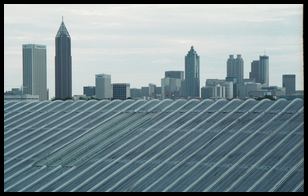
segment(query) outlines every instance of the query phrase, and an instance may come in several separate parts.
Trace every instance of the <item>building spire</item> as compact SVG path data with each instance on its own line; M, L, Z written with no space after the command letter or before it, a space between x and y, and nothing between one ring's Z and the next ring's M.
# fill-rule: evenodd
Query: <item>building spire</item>
M64 20L62 15L62 22L58 31L56 37L60 37L62 35L66 35L67 37L71 37L70 36L67 30L63 21Z

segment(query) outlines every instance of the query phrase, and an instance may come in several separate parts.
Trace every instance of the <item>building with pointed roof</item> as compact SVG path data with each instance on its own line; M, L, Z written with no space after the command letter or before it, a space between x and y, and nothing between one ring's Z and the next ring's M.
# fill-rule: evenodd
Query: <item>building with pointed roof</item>
M66 27L64 23L62 17L62 22L58 31L55 39L55 43L56 47L55 48L56 52L55 61L55 98L58 99L62 99L71 98L72 96L72 67L71 46L71 39Z
M187 55L185 57L185 96L188 98L195 98L200 97L200 71L199 73L200 67L200 60L199 56L194 49L192 45L191 48Z

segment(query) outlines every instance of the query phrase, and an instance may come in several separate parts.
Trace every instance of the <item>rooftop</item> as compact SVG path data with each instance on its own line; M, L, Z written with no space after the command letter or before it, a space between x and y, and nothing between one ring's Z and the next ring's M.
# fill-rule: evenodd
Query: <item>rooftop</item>
M169 191L303 191L304 176L303 171L303 124L303 99L296 99L289 101L282 99L272 101L265 99L261 101L250 99L244 101L236 99L229 101L221 99L217 101L207 100L166 100L128 100L56 101L24 102L4 101L4 191Z

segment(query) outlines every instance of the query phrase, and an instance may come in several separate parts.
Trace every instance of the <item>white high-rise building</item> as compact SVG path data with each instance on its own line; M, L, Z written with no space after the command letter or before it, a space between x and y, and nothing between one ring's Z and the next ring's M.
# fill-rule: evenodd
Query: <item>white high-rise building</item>
M111 75L105 74L96 74L96 78L95 83L96 84L95 88L96 98L101 99L111 99L112 97L113 92L112 91L111 79Z
M22 46L23 48L23 94L37 95L39 96L39 100L46 100L48 99L47 94L47 67L46 50L46 46L44 45L30 44L25 44Z

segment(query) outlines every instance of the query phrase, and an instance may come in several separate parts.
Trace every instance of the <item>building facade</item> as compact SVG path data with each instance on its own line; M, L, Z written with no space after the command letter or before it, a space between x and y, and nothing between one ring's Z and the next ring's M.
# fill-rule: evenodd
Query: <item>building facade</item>
M165 78L174 78L184 80L184 71L166 71L165 74Z
M244 67L244 62L240 54L239 53L235 59L234 56L235 55L229 55L229 57L227 61L227 77L229 77L236 78L236 82L239 83L241 83L243 79Z
M23 94L35 95L39 95L39 100L46 100L48 99L47 90L47 65L46 50L46 46L44 45L30 44L25 44L21 47L23 47L22 54L23 52Z
M162 98L164 99L166 98L175 99L180 98L181 94L181 88L182 82L183 80L176 78L172 78L166 77L161 79L162 94Z
M39 101L39 95L23 94L19 95L4 95L4 100L7 101L28 101L26 102L33 101Z
M141 87L141 89L142 97L146 99L149 97L149 87Z
M285 87L286 93L287 96L292 95L296 93L296 75L294 74L284 74L286 75L282 75L282 86Z
M259 57L259 67L260 65L259 71L260 69L259 81L257 81L255 82L260 83L265 86L269 86L269 57L265 55Z
M114 83L113 85L112 83L113 89L113 99L117 99L124 100L130 97L131 97L130 94L130 84L126 83Z
M111 75L105 74L96 74L95 83L96 84L95 89L96 98L101 99L111 99L112 97L112 90L111 79Z
M204 91L205 95L205 98L222 98L231 99L234 97L233 92L233 82L219 79L207 79L206 82ZM209 90L210 89L212 90Z
M91 97L95 96L95 86L87 86L83 87L83 95L88 96L86 97Z
M185 85L184 96L187 98L193 98L200 97L200 58L199 56L194 49L192 45L191 48L187 55L185 57Z
M156 85L151 83L149 85L149 97L153 99L157 98L156 97Z
M259 74L260 76L259 67L259 61L257 60L253 60L251 63L251 72L249 74L249 79L254 80L256 82L260 82L260 79Z
M266 87L269 86L269 57L265 55L259 57L259 60L255 60L251 62L251 71L249 74L249 79L254 80L254 82L259 83Z
M246 83L242 83L238 85L238 97L242 99L245 99L251 97L250 92L254 91L258 91L261 90L262 85L260 83L250 82L244 82Z
M58 99L62 99L71 98L72 96L72 67L71 46L71 38L69 34L63 21L62 22L56 36L55 41L55 46L56 44L55 50L56 54L55 59L55 98Z
M135 88L131 88L130 90L131 98L136 99L141 99L142 98L142 94L141 89Z

